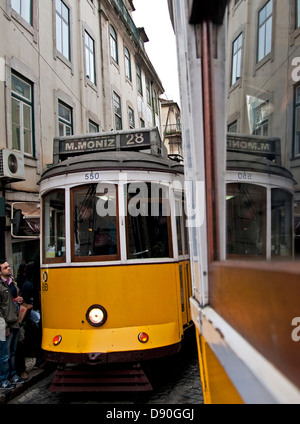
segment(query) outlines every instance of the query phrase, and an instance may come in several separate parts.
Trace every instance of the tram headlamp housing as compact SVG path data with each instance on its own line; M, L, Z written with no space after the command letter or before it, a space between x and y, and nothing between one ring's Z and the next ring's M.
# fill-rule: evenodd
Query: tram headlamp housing
M99 327L103 325L106 322L107 318L107 313L104 307L96 304L89 307L86 314L86 318L90 325L94 326L95 327Z

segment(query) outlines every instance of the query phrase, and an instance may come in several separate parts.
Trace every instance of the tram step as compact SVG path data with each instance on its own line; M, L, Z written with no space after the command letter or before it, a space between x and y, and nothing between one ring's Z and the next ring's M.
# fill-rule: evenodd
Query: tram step
M49 390L53 392L132 392L151 391L152 387L148 379L142 369L108 370L83 370L68 369L64 370L57 370L52 380Z

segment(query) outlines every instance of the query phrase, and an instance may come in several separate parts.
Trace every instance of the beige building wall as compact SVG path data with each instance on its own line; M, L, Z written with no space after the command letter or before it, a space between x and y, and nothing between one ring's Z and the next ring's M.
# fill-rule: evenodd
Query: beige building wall
M128 111L129 106L134 112L135 129L143 125L150 127L157 126L161 132L161 114L160 107L155 111L153 106L154 92L159 96L164 92L162 84L145 51L143 39L148 40L142 30L137 29L130 19L135 6L131 0L120 1L116 0L82 0L78 1L64 0L65 6L69 9L70 31L70 61L57 50L55 0L42 1L32 0L33 8L33 19L30 25L11 5L11 0L0 0L0 33L1 37L0 50L0 148L12 148L11 87L11 73L15 72L30 82L33 88L34 155L24 155L25 169L25 180L11 183L8 179L5 185L5 199L8 214L10 205L14 201L39 201L38 182L41 174L47 165L52 163L53 138L59 135L58 105L61 101L72 110L73 135L89 133L89 119L98 126L100 133L115 130L115 121L113 99L113 91L121 97L122 121L122 130L130 129ZM85 31L94 40L95 82L88 78L85 63ZM118 64L111 58L110 24L114 26L117 34L118 56ZM125 65L124 50L126 46L130 53L132 78L131 82L125 75ZM21 240L11 240L8 227L5 232L7 257L11 260L12 252L12 244ZM142 72L143 94L138 93L136 69L138 63ZM151 104L147 101L146 90L146 79L151 82Z

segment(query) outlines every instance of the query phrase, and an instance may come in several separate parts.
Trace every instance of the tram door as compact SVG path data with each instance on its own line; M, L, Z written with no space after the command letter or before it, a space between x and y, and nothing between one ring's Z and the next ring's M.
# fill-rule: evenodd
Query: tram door
M187 325L191 320L190 308L190 304L189 299L191 295L191 285L189 265L190 264L186 261L182 261L184 262L179 263L179 270L180 288L181 306L182 320L183 326Z
M187 229L185 226L186 218L184 212L184 199L182 194L176 194L175 198L176 214L177 239L177 243L179 262L179 270L178 268L179 276L181 305L182 320L184 326L191 321L190 304L189 300L191 296L191 285L190 270L188 256L188 240Z

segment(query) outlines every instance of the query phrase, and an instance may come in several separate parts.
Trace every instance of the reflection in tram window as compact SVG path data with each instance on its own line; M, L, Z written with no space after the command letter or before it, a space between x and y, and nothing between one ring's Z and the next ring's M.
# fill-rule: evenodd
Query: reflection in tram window
M92 184L88 186L78 187L72 190L72 201L73 221L74 225L73 230L73 254L74 260L81 258L85 258L85 260L91 260L91 257L100 256L109 256L105 259L117 259L118 249L116 206L116 187L112 184L106 184L106 188L100 184Z
M284 190L280 189L272 189L271 201L272 203L272 236L271 247L272 257L280 256L283 257L292 257L292 195L288 192Z
M188 240L187 229L185 225L186 220L185 211L184 198L183 194L182 196L176 194L175 201L175 212L176 220L177 240L178 254L179 256L188 254Z
M44 227L43 248L43 256L47 262L54 258L61 258L63 261L65 257L65 196L64 190L56 190L43 196L43 223Z
M265 256L266 252L265 236L266 230L266 213L265 209L266 201L266 189L259 186L248 184L228 184L226 198L227 202L227 255L234 255Z
M172 257L172 249L169 242L171 240L170 233L170 219L168 193L168 188L157 184L135 183L128 184L127 202L127 235L128 255L129 259L144 258L157 258Z

